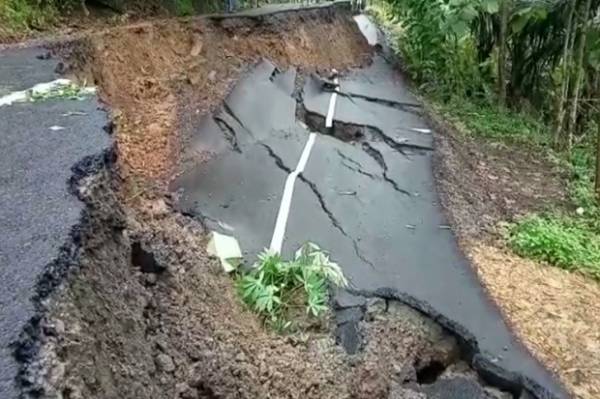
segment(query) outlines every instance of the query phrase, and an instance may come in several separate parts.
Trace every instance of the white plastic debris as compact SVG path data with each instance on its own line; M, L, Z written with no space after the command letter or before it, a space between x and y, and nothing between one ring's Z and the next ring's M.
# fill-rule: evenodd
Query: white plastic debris
M428 134L426 133L431 133L431 131L430 129L420 128L411 128L411 130L421 133Z
M70 79L57 79L50 82L40 83L35 85L29 89L20 91L13 92L7 95L0 97L0 106L11 105L17 102L26 102L31 100L32 96L42 96L56 89L74 84ZM80 94L84 95L93 94L97 91L95 87L80 87Z
M52 131L58 131L66 129L63 126L55 125L48 128Z
M217 257L220 261L223 268L227 273L234 271L239 265L242 259L242 253L238 242L234 237L221 234L217 232L212 232L212 235L207 247L207 251L209 255Z
M23 102L27 101L32 94L36 95L40 95L49 92L58 87L64 86L68 86L72 82L67 79L58 79L53 81L45 83L39 83L27 90L20 91L14 92L0 98L0 106L6 105L10 105L15 102Z

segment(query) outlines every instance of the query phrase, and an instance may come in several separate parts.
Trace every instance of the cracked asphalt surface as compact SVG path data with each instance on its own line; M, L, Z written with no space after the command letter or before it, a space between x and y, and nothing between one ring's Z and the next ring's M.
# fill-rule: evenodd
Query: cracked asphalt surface
M72 192L69 182L73 174L71 168L84 158L99 153L110 145L110 137L102 130L108 119L93 96L83 101L52 100L36 103L23 103L0 107L0 147L2 154L0 161L0 260L1 267L0 295L0 398L7 399L20 397L16 380L19 364L14 358L12 346L29 320L37 314L32 298L36 295L36 285L40 277L59 255L61 247L69 241L72 229L78 224L84 206ZM30 48L0 52L0 96L12 91L27 89L35 84L56 79L56 60L36 58L47 53L43 48ZM51 130L50 126L60 126L62 130Z
M282 253L288 257L306 241L313 241L329 251L351 281L352 288L357 291L401 293L430 306L474 335L481 351L479 361L521 375L560 397L566 396L558 381L517 342L495 306L484 293L473 271L461 253L439 205L432 169L432 136L415 100L384 59L376 56L371 66L340 78L340 91L335 112L333 133L321 128L307 165L295 187ZM178 206L181 211L197 218L209 228L237 237L248 260L269 245L286 177L295 168L310 131L296 116L295 70L281 71L265 59L240 81L225 101L222 111L206 120L198 131L193 149L212 154L210 159L173 182L172 189L178 192ZM318 79L309 76L303 78L302 103L307 119L325 121L331 92L323 88ZM336 126L343 130L345 140L332 136L338 133Z

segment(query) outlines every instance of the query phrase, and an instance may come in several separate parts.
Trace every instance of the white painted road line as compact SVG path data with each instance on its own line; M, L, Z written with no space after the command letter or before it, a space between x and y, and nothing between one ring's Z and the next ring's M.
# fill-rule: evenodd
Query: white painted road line
M310 155L311 151L316 139L316 133L310 133L309 137L307 141L295 170L288 175L284 186L284 190L270 246L271 251L277 253L281 252L288 219L289 215L295 182L298 175L304 171ZM339 83L338 78L334 78L334 82L336 86L335 92L333 92L330 98L328 113L326 119L326 128L332 127L336 103L339 87Z
M338 78L334 78L334 83L336 84L336 88L335 91L330 98L329 106L326 121L325 127L330 129L333 125L333 120L337 98L337 92L339 89L338 87L339 83Z
M277 253L281 252L285 232L290 209L295 181L298 175L302 173L308 161L311 151L316 139L316 133L310 133L309 137L305 145L297 166L295 170L289 174L285 182L283 195L277 217L275 227L270 246L270 250Z

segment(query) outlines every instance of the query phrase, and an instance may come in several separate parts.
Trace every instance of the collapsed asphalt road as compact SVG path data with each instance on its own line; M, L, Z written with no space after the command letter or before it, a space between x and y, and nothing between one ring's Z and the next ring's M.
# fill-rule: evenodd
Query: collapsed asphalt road
M54 99L33 103L29 102L0 106L0 148L2 152L0 159L0 249L1 278L0 283L0 397L6 399L19 397L17 378L20 366L14 355L19 335L29 322L37 320L40 303L53 287L52 277L63 272L72 254L70 245L76 236L84 205L76 196L78 180L110 144L110 137L102 130L108 119L93 95L80 101ZM43 48L20 49L0 52L0 98L12 92L26 89L36 84L51 81L57 78L55 71L58 61L48 58ZM18 356L28 356L29 347L21 347Z
M194 216L209 228L237 237L248 260L270 245L286 179L297 167L311 131L318 132L306 165L295 183L281 251L288 258L303 242L312 241L327 249L342 267L355 292L399 299L429 315L470 344L472 366L485 378L505 387L521 384L538 397L566 396L559 383L514 337L495 306L485 295L475 274L458 249L455 238L446 223L437 197L432 170L432 135L420 113L418 105L394 71L382 58L375 57L371 66L341 78L333 115L333 130L325 127L333 92L324 88L321 79L310 76L298 78L294 70L280 71L268 61L261 62L235 87L218 114L206 119L189 151L210 154L209 159L174 182L172 188L179 193L178 207L182 212ZM296 86L303 81L302 91Z

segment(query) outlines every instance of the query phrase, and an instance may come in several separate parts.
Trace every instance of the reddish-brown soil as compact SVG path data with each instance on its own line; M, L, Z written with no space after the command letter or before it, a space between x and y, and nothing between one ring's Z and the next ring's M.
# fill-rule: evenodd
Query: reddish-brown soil
M307 68L336 68L340 70L366 62L370 50L364 40L357 38L357 33L352 21L330 10L317 10L303 13L293 13L283 18L272 17L258 21L247 19L229 19L214 21L200 18L183 21L173 20L113 29L106 33L93 35L68 46L68 57L73 71L82 79L91 80L101 88L101 96L111 106L118 128L117 140L121 170L124 177L144 180L149 178L163 182L176 171L182 147L198 119L218 106L242 72L262 57L267 57L283 68L291 65Z

